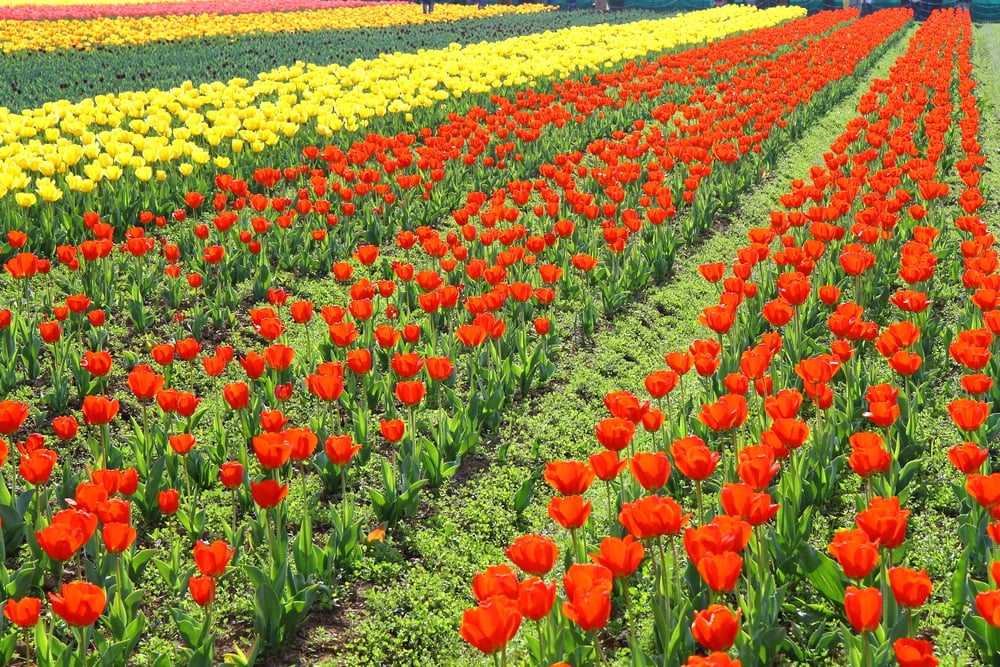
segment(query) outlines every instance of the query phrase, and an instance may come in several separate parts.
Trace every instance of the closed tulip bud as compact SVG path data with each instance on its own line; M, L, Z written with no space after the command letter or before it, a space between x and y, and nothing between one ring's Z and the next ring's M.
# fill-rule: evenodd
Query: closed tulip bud
M199 606L203 607L210 604L215 600L217 585L216 579L209 576L189 577L189 590L192 596L193 601Z
M220 480L224 487L228 489L232 489L237 488L242 485L244 476L244 468L242 464L236 461L232 461L224 463L220 467Z
M179 492L175 489L172 488L158 493L158 505L162 513L169 515L174 513L178 510L179 504Z
M859 589L853 586L847 586L844 599L845 613L851 626L858 632L872 632L878 629L882 619L882 595L879 589L874 587Z

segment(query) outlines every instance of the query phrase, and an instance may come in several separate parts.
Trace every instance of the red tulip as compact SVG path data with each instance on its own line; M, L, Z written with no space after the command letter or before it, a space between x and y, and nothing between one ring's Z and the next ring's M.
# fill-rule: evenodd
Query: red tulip
M495 597L482 602L479 606L465 610L460 628L460 634L467 642L485 654L493 654L503 649L518 631L522 619L522 615L515 604L503 597Z
M680 506L670 498L658 496L648 496L639 500L622 505L619 515L619 521L630 533L638 539L644 539L666 535L676 534L685 526L690 518L691 514L684 514Z
M276 507L286 496L288 491L288 484L283 485L274 480L265 480L261 482L251 482L251 495L258 506L265 510Z
M703 405L702 410L698 417L700 421L714 431L727 431L740 426L744 423L748 415L748 406L744 396L733 394L726 394L719 398L715 403Z
M88 425L99 425L109 423L117 414L120 406L118 400L112 400L105 396L99 396L89 395L84 397L82 408L85 423Z
M713 604L704 610L695 612L694 619L691 629L695 640L710 651L726 651L731 647L739 630L740 611L734 613L723 605Z
M635 433L635 423L626 419L616 417L612 417L599 421L595 429L595 435L599 443L608 450L619 451L623 450L630 444Z
M563 612L567 618L578 625L586 632L601 630L607 623L610 617L611 609L611 594L609 588L599 587L591 590L581 592L562 605Z
M37 624L40 614L41 602L40 598L26 597L19 600L9 599L4 606L4 616L12 623L22 628L26 628L31 627Z
M192 596L192 600L199 606L203 607L211 603L215 600L217 587L217 582L215 578L207 576L201 576L197 577L192 577L188 579L189 589Z
M413 406L419 404L425 395L426 389L424 382L420 381L401 381L396 384L395 391L396 396L404 405Z
M17 401L0 401L0 435L11 435L18 431L28 415L28 405Z
M158 505L161 512L168 515L175 513L178 509L179 505L179 492L175 489L172 488L158 493Z
M482 602L497 596L503 596L512 601L516 601L519 595L518 578L511 568L503 563L489 567L484 571L475 575L472 582L473 593L477 601Z
M136 532L135 528L126 523L116 522L105 523L102 529L102 539L108 552L113 554L122 553L130 547L136 538Z
M632 535L626 535L624 539L609 537L605 538L600 545L598 553L591 553L590 557L594 562L607 568L615 578L626 577L632 574L640 565L645 553L642 543L635 540Z
M348 465L353 458L361 448L361 446L354 444L350 435L344 435L340 436L331 436L326 439L324 446L325 451L332 464L341 467Z
M874 587L859 589L853 586L847 586L844 600L845 612L849 622L857 632L873 632L880 626L882 617L882 595L879 589Z
M220 480L225 488L230 489L237 488L242 485L244 476L244 468L242 464L236 461L231 461L222 464L220 467Z
M559 551L555 542L549 538L540 535L531 534L518 537L505 551L506 556L519 568L527 574L538 576L544 576L554 567Z
M564 496L581 495L589 489L595 477L594 473L587 464L577 461L552 461L547 464L543 474L545 481L560 494Z
M106 592L100 587L85 581L75 581L63 585L59 594L52 593L48 594L54 612L70 625L77 627L85 627L94 624L102 614L107 602Z
M658 489L666 485L670 475L671 469L669 460L665 452L648 453L640 452L632 457L629 464L633 476L644 489L651 491Z
M848 577L859 581L867 577L878 563L879 558L878 547L863 530L841 530L835 534L829 545L829 551L841 566Z
M901 567L894 567L889 569L889 579L892 592L896 601L900 606L910 608L920 607L926 602L932 591L932 584L925 570L918 571Z
M517 602L519 611L528 619L539 621L546 617L550 612L555 600L556 592L555 584L547 584L536 576L520 582Z
M898 663L899 667L936 667L940 661L933 655L933 645L930 641L907 638L898 638L893 645L893 650Z
M194 544L194 560L201 574L208 577L220 577L224 572L230 560L235 553L235 549L230 549L226 542L217 540L210 545L200 540Z
M741 572L743 559L737 553L730 551L720 553L704 555L695 565L703 581L715 592L730 592L735 586Z
M551 518L565 528L572 530L582 527L589 518L591 511L591 501L585 501L581 495L572 495L565 497L554 496L550 501L548 507L548 513Z

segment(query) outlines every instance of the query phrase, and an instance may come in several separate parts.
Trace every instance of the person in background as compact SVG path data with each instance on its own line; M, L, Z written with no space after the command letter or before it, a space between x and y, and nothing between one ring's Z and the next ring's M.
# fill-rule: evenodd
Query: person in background
M434 5L434 0L421 0L422 6L422 12L425 14L429 14L433 13Z
M487 0L477 0L477 8L481 10L485 8L487 4Z
M959 0L957 4L957 8L959 11L970 12L971 8L971 0Z
M860 16L863 17L868 15L873 12L873 0L861 0L860 9Z

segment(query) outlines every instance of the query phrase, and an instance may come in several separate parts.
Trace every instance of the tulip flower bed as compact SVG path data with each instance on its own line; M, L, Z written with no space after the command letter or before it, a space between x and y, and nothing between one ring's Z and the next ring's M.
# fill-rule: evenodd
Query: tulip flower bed
M380 3L334 8L256 11L236 14L194 13L157 15L133 17L103 17L90 19L26 20L0 20L0 51L7 53L23 50L52 51L60 49L88 50L97 46L111 47L183 40L195 37L229 36L250 33L267 33L356 29L454 21L473 17L510 15L553 11L554 7L537 4L513 5L491 5L481 10L474 6L443 4L434 13L426 14L415 3Z
M234 152L230 172L166 198L138 192L140 213L111 192L31 203L6 220L2 290L13 307L0 310L0 431L12 473L0 484L7 622L0 657L44 664L216 664L225 645L228 663L247 664L293 640L302 622L425 516L427 501L460 481L463 463L480 455L509 412L552 378L562 343L591 335L651 282L669 278L679 249L691 246L821 116L856 85L905 30L910 11L890 10L862 19L845 10L779 23L800 10L704 12L716 36L755 26L753 32L642 61L643 48L602 57L626 62L595 75L555 74L551 85L525 90L533 65L522 62L515 92L485 96L416 133L398 132L391 112L351 143L304 147L294 163ZM956 378L936 340L954 338L947 355L977 372L990 364L995 260L979 211L982 161L967 15L944 11L918 29L888 80L877 79L828 156L783 196L767 227L754 229L732 265L705 264L701 275L721 288L700 319L713 332L646 377L656 407L628 392L612 393L594 434L604 449L585 462L553 461L541 475L557 492L547 511L567 536L525 535L506 551L525 579L506 566L492 567L472 582L477 605L461 621L462 637L501 664L510 649L531 664L616 662L638 664L766 664L832 653L844 664L932 664L927 645L913 640L927 575L905 569L905 506L928 440L918 415L920 388L948 388L954 425L971 441L949 454L967 478L961 564L950 587L984 656L995 652L994 595L984 583L995 481L982 475L990 406L991 381L982 373ZM827 556L815 547L823 513L842 486L844 462L864 480L857 493L857 530L832 534ZM954 308L960 327L930 317L920 301L959 302L960 280L974 295ZM531 510L530 481L513 500L519 513ZM526 616L536 626L530 636L510 644ZM959 248L965 265L934 274ZM618 638L603 633L613 614L625 632ZM545 580L559 563L564 593ZM253 629L244 637L234 608ZM945 219L956 200L965 215ZM605 492L588 497L596 476ZM947 181L963 184L951 201ZM843 243L847 226L859 243Z
M0 20L30 21L68 19L92 19L100 17L126 17L207 14L221 15L367 7L376 5L387 6L404 4L395 0L271 0L267 2L250 0L172 0L168 2L156 1L134 4L82 4L28 5L8 4L0 10Z
M368 30L309 31L292 33L248 34L136 46L96 47L90 51L62 50L45 53L33 51L15 51L0 59L0 77L10 84L0 90L0 106L14 110L33 109L58 100L77 100L150 88L166 90L181 86L186 80L194 82L254 78L261 72L281 66L291 67L307 53L314 62L347 65L356 60L371 60L386 52L414 52L420 49L442 49L454 43L467 44L486 40L497 41L532 33L601 23L612 25L658 17L651 12L630 9L608 15L591 12L550 12L479 17L442 24L408 25L382 28L376 37Z
M629 661L640 663L734 665L729 649L745 664L771 660L779 647L797 660L812 661L785 637L804 586L819 592L842 620L816 630L808 641L818 646L843 641L839 664L937 665L932 643L919 637L919 611L935 586L944 586L985 661L998 655L995 586L984 582L997 532L993 519L995 475L987 475L988 445L996 430L994 380L987 374L996 308L992 238L977 213L984 203L978 187L983 163L970 59L971 33L967 15L936 13L916 34L888 80L878 80L862 98L858 115L804 180L795 181L766 227L754 229L732 263L702 265L702 277L721 286L719 304L706 307L700 319L711 335L666 356L666 367L646 375L645 388L654 404L626 391L604 397L610 414L594 430L601 449L585 461L553 461L545 468L544 479L557 493L547 507L552 520L568 529L561 609L551 611L557 586L540 580L556 565L557 542L537 534L519 537L505 553L527 578L502 565L488 569L472 582L478 605L463 618L462 635L481 650L499 656L524 619L538 619L539 641L527 640L531 651L556 660L576 645L575 660L605 661L599 635L617 604L626 622ZM963 550L951 582L932 582L925 571L906 567L908 498L927 452L926 426L918 416L930 386L945 392L955 444L947 457L967 481L957 487ZM862 481L856 492L856 527L834 532L824 555L810 544L817 514L837 492L844 462ZM965 288L954 325L929 316L931 302L955 300ZM608 502L606 524L588 521L593 502ZM605 493L585 496L596 477L605 482ZM629 604L635 594L653 602L649 611ZM652 450L639 442L638 427L651 432ZM640 641L642 627L653 633L651 645ZM948 179L961 189L950 201Z
M0 148L0 195L7 195L0 204L13 215L19 205L27 215L52 218L62 209L72 211L93 206L89 193L114 188L113 205L124 214L138 213L139 209L164 206L160 199L180 201L163 168L174 163L191 188L208 187L208 169L229 167L236 155L247 172L271 164L263 159L268 148L300 147L346 132L362 133L375 118L386 117L387 134L410 129L415 114L446 100L484 96L504 87L514 90L581 71L601 71L627 59L654 55L687 44L773 24L803 11L791 7L758 13L753 8L732 6L655 21L625 24L609 37L601 27L579 28L445 50L383 56L374 61L327 67L298 65L260 74L255 82L234 79L227 84L183 85L168 92L128 93L71 104L57 101L48 110L27 110L20 114L0 112L3 144ZM558 57L540 59L527 56L553 50L558 43ZM233 105L229 113L217 113L222 105Z

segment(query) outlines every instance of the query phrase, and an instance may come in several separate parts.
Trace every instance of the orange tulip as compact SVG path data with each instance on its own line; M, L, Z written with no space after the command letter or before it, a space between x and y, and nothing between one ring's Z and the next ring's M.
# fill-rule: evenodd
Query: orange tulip
M697 561L696 568L704 582L714 591L727 593L733 590L740 575L743 560L736 552L727 551L716 554L707 554Z
M857 632L873 632L880 626L882 618L882 595L879 589L874 587L859 589L853 586L847 586L844 599L845 612L849 622Z
M195 543L193 552L196 565L203 576L212 577L220 577L224 572L230 560L235 553L235 549L229 549L229 545L225 541L217 540L210 545L200 540Z
M188 582L193 601L199 606L203 607L211 603L215 600L217 587L217 582L215 578L206 576L201 576L197 577L191 577Z
M639 500L624 504L619 514L619 521L630 533L638 539L644 539L666 535L676 534L685 526L690 518L691 514L684 514L679 504L671 498L656 496L648 496Z
M84 627L94 624L102 614L107 602L106 592L100 587L85 581L75 581L63 585L59 594L48 593L53 612L59 616L70 625L77 627Z
M704 610L696 611L691 629L695 640L710 651L726 651L731 647L739 630L740 611L734 613L723 605L713 604Z
M559 551L555 542L549 538L535 534L519 536L505 551L505 555L519 568L527 574L538 576L544 576L554 567Z
M503 649L517 632L521 624L522 616L515 603L503 597L494 597L483 602L477 607L464 611L460 631L461 636L470 644L485 654L493 654Z
M645 553L642 543L635 540L632 535L627 535L622 539L608 537L603 540L597 553L591 553L590 557L594 562L607 568L615 578L627 577L633 573L640 565Z
M565 528L572 530L582 527L587 521L591 512L591 501L585 501L581 495L571 495L566 497L555 496L550 501L548 507L548 513L551 518Z
M26 597L19 600L9 599L4 606L4 616L12 623L22 628L26 628L31 627L37 624L40 614L41 602L40 598Z
M630 459L629 466L633 476L640 485L649 492L659 489L666 485L670 475L671 469L669 460L665 452L648 453L644 452L638 452Z
M920 607L926 602L932 591L932 583L925 570L918 571L901 567L894 567L889 569L889 579L892 592L896 601L900 606L910 608Z

